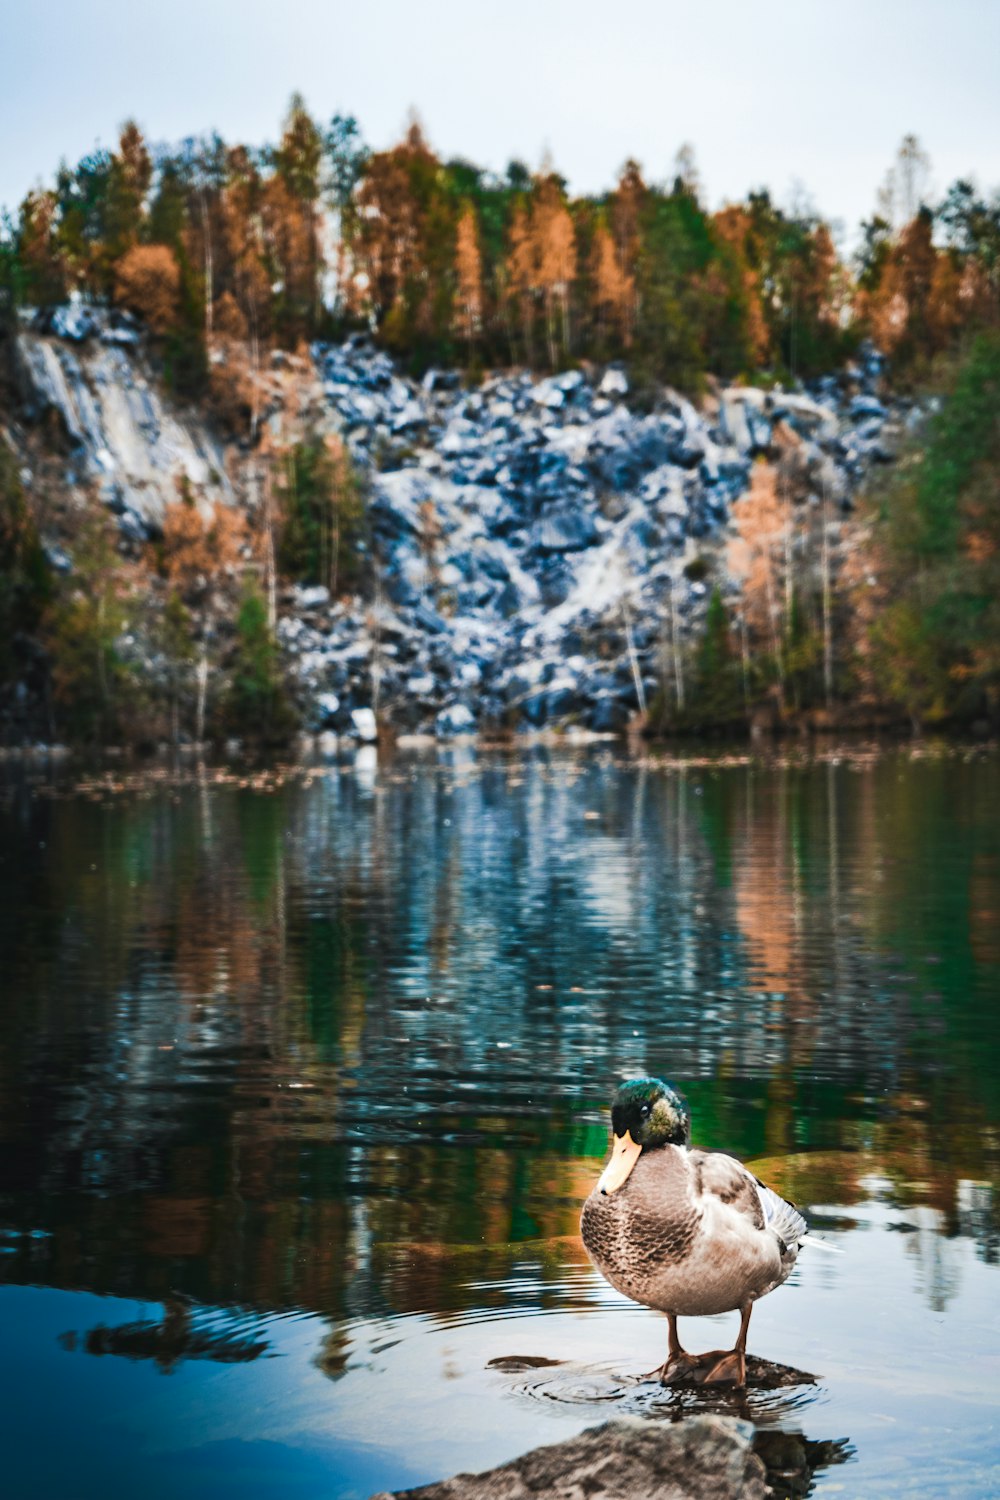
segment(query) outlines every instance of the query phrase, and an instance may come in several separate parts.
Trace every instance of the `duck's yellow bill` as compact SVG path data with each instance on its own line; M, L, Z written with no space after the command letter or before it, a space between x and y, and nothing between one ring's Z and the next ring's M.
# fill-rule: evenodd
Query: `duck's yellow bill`
M609 1194L621 1187L631 1172L642 1150L641 1144L635 1143L627 1130L623 1136L614 1136L611 1157L601 1176L597 1185L600 1193Z

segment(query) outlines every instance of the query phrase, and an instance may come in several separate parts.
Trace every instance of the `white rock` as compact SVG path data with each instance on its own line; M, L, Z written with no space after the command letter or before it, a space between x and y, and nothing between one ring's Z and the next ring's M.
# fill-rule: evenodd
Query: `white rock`
M623 370L609 368L605 373L598 387L598 394L605 397L624 396L628 393L629 386L627 377Z
M360 708L352 711L351 717L355 736L365 742L374 742L377 737L377 725L374 711L370 708Z

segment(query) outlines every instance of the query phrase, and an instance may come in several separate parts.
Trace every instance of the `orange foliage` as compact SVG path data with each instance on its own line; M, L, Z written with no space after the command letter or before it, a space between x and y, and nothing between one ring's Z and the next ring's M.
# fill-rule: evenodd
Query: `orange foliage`
M136 245L124 255L115 270L115 295L118 302L143 318L154 332L165 333L174 324L177 314L180 285L180 269L172 252L166 245Z
M512 217L507 265L508 283L513 299L520 304L526 339L529 343L533 302L540 298L545 308L549 359L554 366L557 359L555 331L555 312L561 314L563 347L568 349L570 340L570 292L577 269L575 229L558 178L551 173L536 180L529 205L517 203Z
M743 206L731 205L718 212L713 219L713 227L719 240L728 247L734 258L745 303L748 340L753 360L758 365L766 363L770 350L770 339L762 305L759 278L749 265L747 245L751 229L750 215Z
M201 506L186 497L167 507L164 518L162 551L164 571L171 583L186 597L203 592L214 578L234 568L247 539L246 521L242 513L217 502L209 506Z
M463 335L470 344L480 329L482 316L482 272L475 213L471 203L467 203L458 222L456 237L455 263L458 286L458 322Z
M633 305L635 297L634 279L625 273L619 263L614 241L608 228L602 223L595 232L592 256L593 300L598 313L598 322L603 332L610 321L616 323L625 346L630 343Z
M779 564L776 557L782 545L787 518L787 507L778 493L777 471L770 463L755 463L752 470L750 488L732 508L737 537L728 544L727 567L731 573L744 579L743 592L748 623L766 639L773 633L777 601Z

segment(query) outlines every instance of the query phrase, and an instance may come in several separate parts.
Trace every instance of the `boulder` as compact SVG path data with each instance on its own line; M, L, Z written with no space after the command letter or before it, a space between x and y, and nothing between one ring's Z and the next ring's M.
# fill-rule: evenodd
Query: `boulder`
M100 326L99 320L90 309L78 302L73 302L55 308L50 315L49 326L52 333L57 337L77 343L82 343L98 333Z
M605 372L598 387L599 394L604 397L623 397L628 394L629 386L627 377L624 371L615 367L609 367Z
M485 1473L459 1475L435 1484L396 1493L396 1500L534 1500L546 1495L564 1500L718 1500L764 1500L768 1492L765 1466L753 1451L753 1424L715 1414L692 1416L675 1422L658 1422L635 1417L622 1417L555 1444L538 1448L520 1458ZM392 1500L385 1492L372 1500Z
M374 742L377 738L377 724L374 712L370 707L352 709L350 717L353 736L365 742Z
M593 545L599 539L594 517L590 510L566 506L553 506L547 508L535 526L532 540L541 553L561 553L582 550Z
M455 703L440 711L435 717L435 731L438 736L444 738L473 733L475 728L475 720L471 711L464 703Z

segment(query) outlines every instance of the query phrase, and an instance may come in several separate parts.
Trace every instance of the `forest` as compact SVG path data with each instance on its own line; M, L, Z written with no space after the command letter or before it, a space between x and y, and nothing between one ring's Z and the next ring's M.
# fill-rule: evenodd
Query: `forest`
M523 366L542 373L618 364L628 371L631 405L652 411L666 386L699 398L722 382L788 387L838 370L869 342L885 355L892 390L934 395L935 416L867 504L833 582L827 565L799 590L773 557L791 549L775 524L757 587L785 593L779 621L773 603L734 612L716 590L686 650L687 693L679 702L664 680L649 722L663 730L749 723L761 702L777 703L781 718L867 696L907 723L995 722L1000 708L1000 503L1000 202L962 179L929 202L929 162L918 140L905 136L851 256L806 199L782 208L765 188L716 210L708 208L691 147L681 147L667 181L651 182L633 159L604 194L573 196L551 160L534 171L514 160L501 176L461 159L440 160L415 118L392 149L371 151L350 115L319 122L293 97L277 144L254 148L206 136L154 147L129 120L114 150L96 150L30 194L0 228L0 345L27 311L77 302L126 311L143 325L160 380L177 399L204 407L221 429L260 446L253 378L275 349L305 356L311 345L363 330L415 377L432 367L459 368L471 388L489 372ZM177 727L180 701L198 697L197 730L204 731L205 698L190 686L207 670L200 644L212 608L227 613L226 690L216 694L214 730L250 733L263 721L277 738L292 731L296 710L283 694L272 607L238 560L265 550L284 582L315 582L318 556L336 530L336 561L320 568L337 593L372 588L363 480L345 450L304 443L274 459L277 534L235 514L208 524L180 506L161 540L140 559L123 559L98 519L81 531L73 587L47 563L33 507L0 424L0 673L7 687L34 671L58 732L102 738L121 733L141 687L117 645L150 572L163 587L152 632L170 668L158 711ZM758 534L770 524L767 474L751 487ZM879 586L859 603L856 578L874 571ZM212 604L213 574L227 601Z

